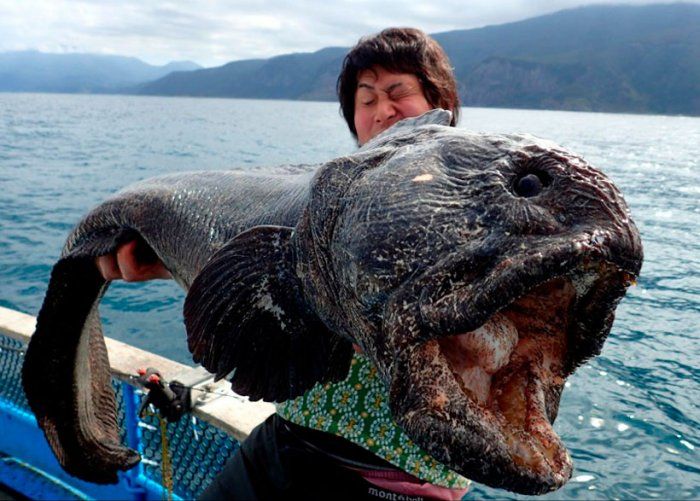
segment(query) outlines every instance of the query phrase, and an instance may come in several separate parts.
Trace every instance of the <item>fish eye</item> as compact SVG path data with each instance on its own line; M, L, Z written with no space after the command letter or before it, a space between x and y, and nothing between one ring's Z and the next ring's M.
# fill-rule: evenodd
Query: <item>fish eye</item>
M527 198L536 196L546 187L551 183L551 177L545 172L540 171L536 172L526 172L517 178L514 184L514 191L516 195Z

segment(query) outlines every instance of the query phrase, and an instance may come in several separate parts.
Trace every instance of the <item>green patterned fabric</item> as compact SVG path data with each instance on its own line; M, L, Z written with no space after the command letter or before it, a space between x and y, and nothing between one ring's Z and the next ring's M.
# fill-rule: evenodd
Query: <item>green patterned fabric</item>
M431 457L416 445L392 420L386 399L386 391L374 368L366 357L357 354L353 357L348 377L341 382L317 385L300 397L278 405L277 412L281 417L297 424L340 436L368 450L397 467L429 483L449 488L463 488L469 486L469 480L452 471Z

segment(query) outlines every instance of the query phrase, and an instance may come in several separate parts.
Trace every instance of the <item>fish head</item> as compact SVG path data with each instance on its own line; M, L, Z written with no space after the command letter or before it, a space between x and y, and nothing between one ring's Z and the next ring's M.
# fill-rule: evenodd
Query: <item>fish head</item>
M304 285L306 298L329 329L357 343L374 364L387 387L392 417L420 447L444 464L475 481L525 494L540 494L560 488L572 476L572 460L553 427L565 381L578 366L599 353L613 323L616 306L640 272L642 257L641 239L620 192L606 176L578 156L553 143L530 136L478 134L434 124L386 132L349 161L324 167L315 178L309 210L298 227L297 274Z

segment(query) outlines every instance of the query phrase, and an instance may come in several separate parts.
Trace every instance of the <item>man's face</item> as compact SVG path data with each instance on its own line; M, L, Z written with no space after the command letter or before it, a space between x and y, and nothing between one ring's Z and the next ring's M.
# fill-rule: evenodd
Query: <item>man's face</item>
M432 109L423 92L422 86L415 74L407 73L391 73L380 66L374 66L370 69L362 70L358 75L358 82L355 97L355 104L354 121L359 145L363 144L401 119L418 116Z

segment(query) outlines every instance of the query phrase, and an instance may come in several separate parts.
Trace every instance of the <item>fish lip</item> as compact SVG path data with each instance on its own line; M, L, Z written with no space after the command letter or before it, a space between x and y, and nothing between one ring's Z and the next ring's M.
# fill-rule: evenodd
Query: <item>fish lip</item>
M434 282L423 285L418 292L418 306L420 329L416 342L472 331L478 328L494 315L544 283L559 277L574 277L586 274L591 284L578 293L568 337L577 341L578 352L570 354L567 364L567 375L591 356L598 354L613 320L611 316L627 287L635 282L641 270L641 248L617 249L615 240L608 232L582 233L578 238L562 241L561 237L545 238L537 245L524 252L518 245L510 245L511 251L481 270L480 276L471 279L466 284L441 292L441 285ZM453 270L465 269L464 263L458 260L450 265L437 267L426 272L425 277L455 275ZM592 346L580 346L585 341L603 337L602 341Z

